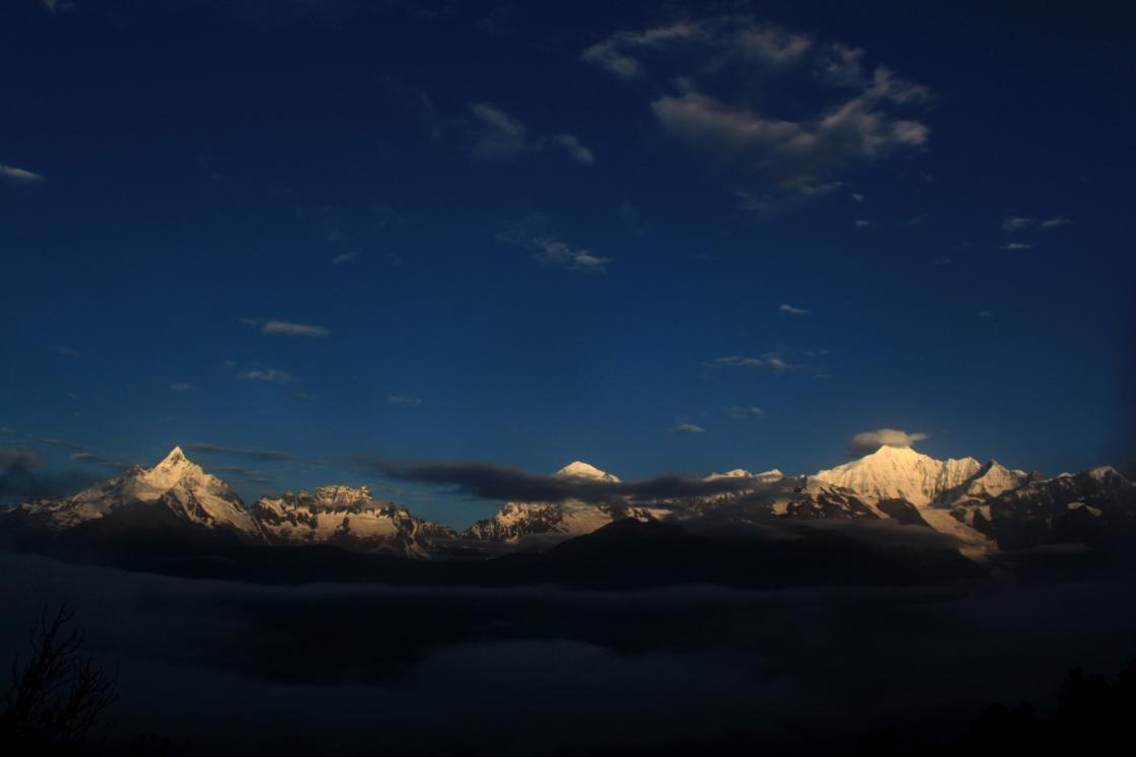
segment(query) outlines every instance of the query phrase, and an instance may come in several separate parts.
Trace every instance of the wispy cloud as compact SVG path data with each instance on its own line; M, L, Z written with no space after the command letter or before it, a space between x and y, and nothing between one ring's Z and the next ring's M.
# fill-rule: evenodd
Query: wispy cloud
M359 250L354 249L334 256L331 263L336 266L354 262L358 257Z
M177 392L183 392L190 391L193 387L192 383L185 381L177 382L170 385L170 389Z
M52 14L66 13L76 8L76 3L72 0L40 0L42 6Z
M1003 245L1002 249L1010 251L1018 251L1029 250L1034 246L1030 243L1016 242L1011 242Z
M76 462L102 466L117 471L121 471L129 468L134 464L130 461L122 458L110 457L91 451L72 452L70 459Z
M238 466L228 465L212 466L211 471L215 473L229 475L237 475L251 483L262 484L273 484L275 481L271 476L263 472Z
M810 311L809 310L793 306L789 304L781 304L778 309L779 311L788 315L799 317L810 315Z
M543 265L584 273L600 274L606 273L608 264L615 262L613 258L595 255L589 250L572 246L551 235L540 230L545 224L541 217L516 225L498 234L497 239L504 242L531 250L533 259Z
M904 447L911 447L920 441L927 439L928 435L920 432L910 433L900 430L888 428L877 429L854 434L849 443L850 450L854 453L872 452L883 446Z
M14 183L27 184L32 184L45 181L44 177L31 171L13 166L0 164L0 177Z
M679 423L670 429L671 433L678 434L700 434L705 432L704 428L691 423Z
M495 105L485 102L474 102L469 105L470 112L477 123L473 151L475 157L483 159L514 159L528 153L539 152L554 148L563 151L580 164L590 166L596 163L595 153L577 137L569 133L532 137L524 123Z
M552 142L563 149L580 164L592 166L596 161L593 151L582 143L578 138L570 134L559 134L552 137Z
M280 370L268 368L254 368L242 372L238 374L238 378L246 380L282 384L286 384L292 381L292 376L287 372Z
M785 370L792 367L776 353L767 353L760 356L751 356L735 355L720 357L714 360L709 364L714 366L739 367L761 369L768 369L778 371Z
M81 352L71 347L63 345L58 345L52 348L55 353L61 356L73 359L77 359L81 356Z
M750 194L749 207L765 207L771 193L811 197L832 190L833 175L852 163L868 162L900 150L918 148L927 143L931 131L926 124L902 113L932 101L930 89L902 78L886 66L867 67L865 51L737 16L720 16L616 33L582 51L581 60L600 66L624 80L650 80L657 94L649 105L662 128L707 158L716 169L749 183L763 185L767 194L758 202ZM793 82L794 90L808 88L823 105L804 115L788 101L778 114L778 97L786 82Z
M207 443L192 443L184 445L185 451L200 454L233 457L266 462L301 462L300 458L290 453L278 450L232 447Z
M416 396L396 394L387 395L386 401L388 405L413 406L418 406L422 404L422 399Z
M312 337L325 337L330 335L330 330L321 326L271 319L251 318L243 318L239 321L246 326L259 329L261 333L269 335L282 335Z
M763 417L766 413L762 408L755 406L734 405L724 408L725 415L734 420L749 420Z
M1029 217L1015 216L1004 219L1001 225L1003 230L1008 233L1012 233L1034 229L1048 230L1061 227L1072 223L1071 219L1061 216L1044 219Z
M871 222L867 220L859 219L854 222L855 227L860 228L866 228L871 226Z

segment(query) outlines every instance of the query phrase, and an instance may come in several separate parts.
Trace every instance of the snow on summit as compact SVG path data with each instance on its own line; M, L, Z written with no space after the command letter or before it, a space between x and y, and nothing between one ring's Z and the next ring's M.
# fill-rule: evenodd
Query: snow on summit
M581 478L614 482L620 482L619 478L611 474L601 470L585 462L577 460L572 462L558 470L555 475L565 477Z
M849 489L875 501L890 499L903 499L918 507L927 507L945 491L956 488L978 473L982 466L978 460L970 457L959 459L938 460L910 448L884 445L875 452L846 464L817 472L812 478L820 482Z
M22 506L25 512L56 528L64 528L99 519L130 505L147 504L163 506L188 523L213 528L220 527L232 529L248 536L260 536L260 530L234 490L222 480L209 474L187 458L180 447L174 447L160 462L151 468L135 467L118 476L95 485L71 497L36 501Z

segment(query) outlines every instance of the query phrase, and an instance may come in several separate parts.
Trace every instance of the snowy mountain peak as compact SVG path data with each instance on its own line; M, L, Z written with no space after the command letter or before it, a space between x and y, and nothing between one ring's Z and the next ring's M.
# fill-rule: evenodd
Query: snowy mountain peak
M94 485L71 497L36 501L20 506L28 513L52 527L64 528L105 518L122 509L137 505L151 505L164 508L187 523L208 528L220 527L233 530L252 538L259 538L262 532L249 514L237 494L223 481L209 474L186 457L180 447L174 447L160 462L151 468L135 467L118 476Z
M615 476L599 469L585 462L577 460L570 463L557 471L555 475L563 477L569 477L616 482L620 480Z
M1102 481L1115 478L1121 481L1127 482L1127 480L1117 469L1110 465L1106 465L1091 469L1088 473L1094 480Z
M711 481L726 478L753 478L754 474L747 470L740 468L736 468L723 473L712 473L704 478L706 480Z
M139 478L155 489L168 489L187 476L203 478L205 477L212 478L205 473L202 468L189 460L184 454L180 446L175 446L155 467L139 471Z
M978 473L983 466L973 458L938 460L918 452L909 447L885 446L872 453L849 463L816 473L812 478L822 483L843 487L875 501L886 499L903 499L919 507L925 507L946 491L958 487Z
M172 465L188 461L188 459L180 446L174 446L166 456L159 464L160 465L172 464Z

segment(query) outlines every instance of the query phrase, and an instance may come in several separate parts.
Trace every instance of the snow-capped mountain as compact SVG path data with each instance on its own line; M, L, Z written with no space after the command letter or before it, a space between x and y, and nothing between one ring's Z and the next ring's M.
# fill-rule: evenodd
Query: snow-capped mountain
M819 471L811 477L819 482L847 489L875 502L882 500L904 500L918 507L927 507L945 492L958 487L974 478L984 466L974 458L938 460L922 454L909 447L897 447L884 445L873 453L835 468Z
M164 509L185 524L206 528L230 531L249 539L262 539L262 534L258 524L245 508L238 495L222 480L209 474L186 458L180 447L174 447L161 462L151 468L136 466L120 475L95 485L71 497L38 500L22 504L14 513L36 526L50 530L62 530L106 519L128 508L141 505Z
M477 540L515 544L529 537L544 537L549 541L561 540L593 532L623 516L623 509L601 504L591 504L575 500L557 503L507 502L490 518L478 521L467 529L464 536ZM556 477L618 483L620 478L577 459L554 473Z
M310 491L285 492L277 498L263 497L252 506L251 515L258 521L271 544L332 544L360 551L390 552L417 558L429 557L439 542L455 538L453 529L414 517L407 509L389 502L376 502L366 487L328 485Z
M275 545L328 544L355 551L387 553L416 558L544 547L593 532L620 520L663 521L725 533L742 526L827 520L846 521L893 520L905 526L928 527L952 538L963 555L979 561L998 551L1070 541L1091 541L1122 533L1136 533L1136 486L1110 466L1049 478L970 458L939 460L907 448L885 446L857 460L810 475L790 476L776 469L756 474L740 468L703 477L713 493L671 499L611 501L619 487L605 487L606 501L506 502L492 517L479 521L460 534L448 527L420 519L396 503L376 501L367 488L334 485L261 498L249 509L226 483L192 462L177 447L152 468L136 467L70 497L27 502L0 517L0 528L14 527L13 533L87 534L128 538L142 527L149 536L187 526L194 535L238 536L244 542ZM553 474L562 479L620 484L619 477L576 460Z

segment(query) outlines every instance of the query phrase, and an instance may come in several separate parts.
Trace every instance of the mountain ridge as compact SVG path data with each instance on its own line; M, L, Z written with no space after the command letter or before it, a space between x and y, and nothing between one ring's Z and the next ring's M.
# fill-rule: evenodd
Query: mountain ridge
M417 517L401 504L377 501L367 487L333 484L261 497L248 507L230 486L188 459L178 446L151 468L135 467L69 497L24 502L9 515L31 529L57 533L107 521L144 518L161 512L163 522L180 523L199 532L226 532L255 545L330 545L350 550L424 559L456 553L484 553L547 548L627 519L725 528L804 521L893 521L905 526L925 527L953 540L962 555L980 562L1001 549L1044 544L1062 538L1089 538L1109 528L1136 526L1136 487L1109 465L1049 479L970 458L938 460L911 449L885 445L861 458L809 475L786 475L776 469L755 474L741 468L703 476L701 481L737 480L743 485L711 495L662 499L645 504L629 501L505 502L494 514L461 531ZM578 459L551 474L558 478L624 485L617 476Z

